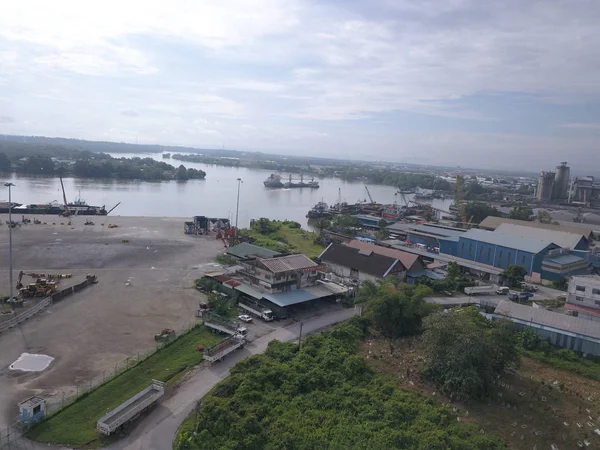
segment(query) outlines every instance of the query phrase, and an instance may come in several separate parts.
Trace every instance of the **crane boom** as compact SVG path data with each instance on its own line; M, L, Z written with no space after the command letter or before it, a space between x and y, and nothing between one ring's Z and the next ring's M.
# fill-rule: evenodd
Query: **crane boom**
M107 215L111 213L109 212L111 212L122 203L120 202L119 201L116 205L107 212Z
M374 200L373 200L369 190L367 186L365 184L365 188L368 196L371 203L375 203Z
M59 175L59 177L61 185L63 195L64 205L65 210L64 213L65 216L69 216L70 215L70 211L69 210L64 187L63 180L61 175Z

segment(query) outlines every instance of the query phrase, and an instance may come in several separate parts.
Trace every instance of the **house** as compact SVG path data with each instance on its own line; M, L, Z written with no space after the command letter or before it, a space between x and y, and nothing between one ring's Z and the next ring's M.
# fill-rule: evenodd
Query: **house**
M248 243L243 242L239 244L232 246L227 249L226 254L235 258L239 260L254 259L259 258L271 258L276 257L281 255L280 253L275 251L258 246Z
M595 321L600 322L600 276L596 275L586 275L582 276L573 276L569 282L567 298L565 308L572 316Z
M564 314L554 312L541 308L535 308L506 300L502 300L498 305L492 315L493 319L507 319L513 322L520 328L528 328L537 332L543 339L556 346L569 349L586 355L600 356L600 327L596 322Z
M406 279L408 273L412 271L417 272L424 269L420 256L392 248L387 248L373 244L354 240L345 245L332 243L322 252L319 258L329 271L340 277L353 279L361 282L385 279L390 276L394 276L402 280Z

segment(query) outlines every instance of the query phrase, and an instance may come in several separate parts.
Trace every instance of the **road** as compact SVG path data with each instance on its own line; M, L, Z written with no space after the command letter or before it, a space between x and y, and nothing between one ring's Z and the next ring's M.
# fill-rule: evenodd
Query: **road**
M193 409L198 401L205 395L219 382L228 377L230 368L242 359L265 351L269 342L276 339L282 341L292 341L298 339L300 332L300 323L294 323L282 328L278 328L248 344L244 348L229 355L222 361L198 370L185 382L179 386L174 394L160 403L149 415L142 419L126 438L110 446L107 450L166 450L171 449L177 430L183 421ZM301 335L305 336L351 318L356 311L352 308L332 311L322 315L304 320ZM53 448L58 448L44 444L28 441L22 448L37 450Z

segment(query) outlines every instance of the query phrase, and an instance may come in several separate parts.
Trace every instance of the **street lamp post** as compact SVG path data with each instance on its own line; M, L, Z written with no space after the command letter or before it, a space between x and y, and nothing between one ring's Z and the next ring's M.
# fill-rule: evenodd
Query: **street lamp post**
M242 179L241 178L237 178L238 184L237 195L236 214L235 224L236 230L238 227L238 223L239 209L240 189L241 183L243 183Z
M11 302L13 299L13 270L12 249L12 226L13 228L12 219L12 204L11 191L11 187L16 186L12 183L8 182L3 185L8 188L9 192L9 272L10 298Z

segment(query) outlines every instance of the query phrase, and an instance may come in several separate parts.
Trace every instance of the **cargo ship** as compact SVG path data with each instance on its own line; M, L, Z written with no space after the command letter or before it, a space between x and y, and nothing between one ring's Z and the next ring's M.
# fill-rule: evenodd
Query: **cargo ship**
M277 174L272 174L263 182L265 187L270 188L280 188L284 187L284 183L281 181L281 177Z
M332 211L324 201L320 201L307 213L306 218L326 218L332 216Z
M302 173L300 176L300 180L299 182L295 181L292 180L292 176L290 173L289 180L289 181L284 184L283 187L286 188L307 188L316 189L320 187L318 182L314 181L314 177L310 180L312 181L305 182Z
M63 215L65 210L64 205L62 205L57 202L52 202L44 204L21 204L13 202L12 207L12 213L21 215L26 214L55 215ZM107 211L104 206L93 206L88 204L81 200L78 200L67 205L71 215L107 215ZM0 214L6 214L9 212L9 206L7 202L0 203Z

